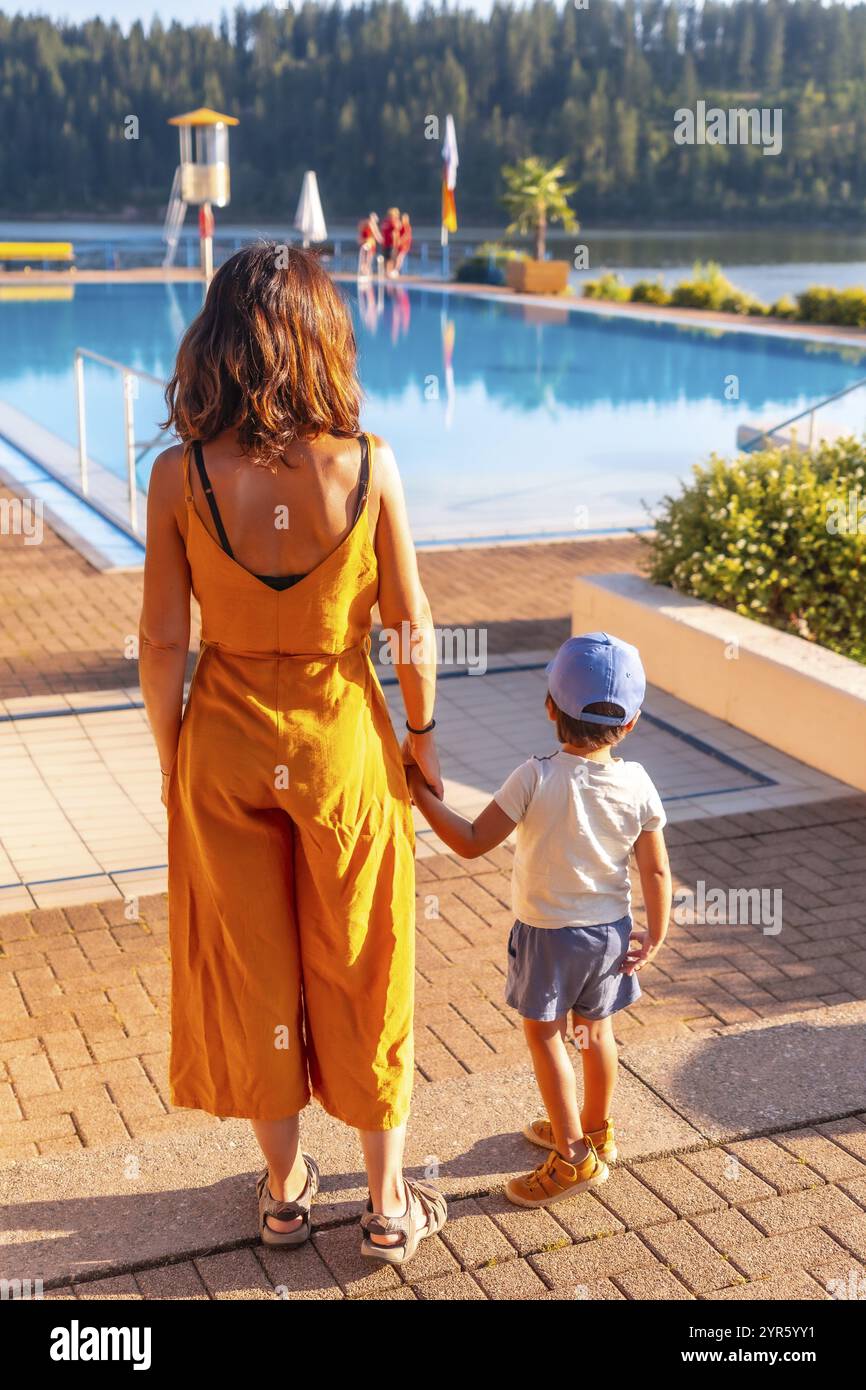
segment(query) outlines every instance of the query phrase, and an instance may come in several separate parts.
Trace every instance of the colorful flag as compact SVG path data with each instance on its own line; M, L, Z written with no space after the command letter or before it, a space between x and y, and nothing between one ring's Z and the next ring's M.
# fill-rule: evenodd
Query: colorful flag
M449 232L455 232L458 226L457 221L455 194L459 156L453 115L449 114L446 118L445 138L442 148L443 169L442 182L442 227Z

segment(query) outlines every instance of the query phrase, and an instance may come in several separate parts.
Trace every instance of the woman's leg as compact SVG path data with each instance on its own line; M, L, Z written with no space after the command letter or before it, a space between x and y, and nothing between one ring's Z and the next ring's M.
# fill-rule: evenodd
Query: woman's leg
M408 1207L408 1191L404 1185L402 1169L406 1132L406 1123L385 1131L358 1130L363 1152L373 1210L389 1217L399 1217L406 1214ZM373 1244L390 1245L397 1243L399 1237L395 1235L374 1235L369 1237Z
M580 1117L584 1132L592 1132L602 1128L610 1116L618 1069L618 1052L613 1030L611 1017L595 1020L583 1019L574 1013L573 1020L577 1044L581 1054L584 1088L583 1106Z
M308 1175L300 1147L298 1114L276 1121L252 1121L252 1128L267 1163L270 1193L276 1201L295 1201L301 1194L306 1186ZM268 1216L268 1225L277 1232L286 1233L293 1231L302 1224L302 1219L298 1218L288 1221L280 1221Z
M567 1015L549 1022L542 1022L527 1018L523 1018L524 1032L531 1055L536 1078L552 1128L557 1151L570 1162L581 1162L587 1153L578 1103L576 1079L568 1051Z

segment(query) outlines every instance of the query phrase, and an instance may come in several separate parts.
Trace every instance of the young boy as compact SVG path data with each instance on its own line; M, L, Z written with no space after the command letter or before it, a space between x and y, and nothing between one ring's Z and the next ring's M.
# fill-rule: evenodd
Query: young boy
M617 1153L610 1114L618 1061L610 1016L641 996L635 972L657 955L666 934L671 904L670 874L662 830L666 818L658 793L641 764L611 757L611 750L635 727L647 684L637 649L604 633L592 633L567 640L548 667L547 713L556 726L561 749L548 757L533 757L518 767L472 824L438 799L413 765L407 769L412 798L431 827L450 848L465 859L484 855L518 827L511 893L516 919L508 940L507 1002L520 1012L547 1118L530 1122L522 1132L533 1143L550 1151L534 1172L512 1179L504 1189L510 1201L525 1207L547 1206L606 1180ZM635 852L649 929L631 942L629 855ZM583 1106L579 1107L576 1082L567 1047L567 1022L571 1012L583 1070Z

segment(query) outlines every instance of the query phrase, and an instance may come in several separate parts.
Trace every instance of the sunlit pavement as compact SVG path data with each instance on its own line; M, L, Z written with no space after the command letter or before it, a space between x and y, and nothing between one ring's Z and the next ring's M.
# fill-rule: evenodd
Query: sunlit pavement
M616 1111L623 1161L605 1186L545 1212L518 1212L500 1194L506 1176L538 1160L518 1132L538 1103L519 1026L503 997L511 851L506 845L470 865L443 853L425 826L418 834L416 1098L407 1159L417 1173L432 1171L451 1200L451 1222L405 1271L369 1269L358 1254L359 1158L353 1136L313 1105L304 1117L304 1136L326 1173L313 1244L300 1252L269 1252L257 1244L251 1176L259 1161L244 1124L171 1108L167 1080L169 974L165 882L165 824L156 759L125 650L140 598L140 575L98 575L49 532L43 547L0 552L0 787L0 1196L8 1210L2 1276L43 1278L47 1296L91 1298L770 1299L862 1298L866 1290L866 1086L863 1079L866 985L862 898L866 875L866 797L657 691L650 691L644 717L623 752L644 762L665 796L676 891L759 892L780 911L745 921L675 920L662 957L642 975L643 998L615 1021L624 1061ZM622 541L421 556L422 570L438 623L475 625L491 639L485 675L443 665L437 712L448 799L471 816L520 760L555 747L543 707L545 661L565 635L572 575L631 567L635 545ZM397 728L403 724L392 672L382 671Z
M0 910L9 911L133 897L165 889L167 828L160 800L158 763L137 689L6 700L0 708L0 780L6 792L0 811ZM660 691L650 690L643 719L622 753L643 762L661 791L671 821L806 803L850 793L851 789ZM531 754L555 751L554 731L544 712L546 652L522 652L495 657L486 675L443 670L437 705L438 730L448 801L468 816L476 815L513 768ZM419 819L418 857L445 848ZM403 719L394 676L383 677L398 733Z

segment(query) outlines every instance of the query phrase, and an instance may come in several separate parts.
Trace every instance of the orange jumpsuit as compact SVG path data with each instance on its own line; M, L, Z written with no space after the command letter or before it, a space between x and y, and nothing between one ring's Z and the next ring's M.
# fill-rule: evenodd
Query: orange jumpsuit
M168 785L170 938L172 963L171 1103L220 1115L271 1121L298 1112L313 1094L333 1116L361 1129L384 1130L401 1124L408 1115L413 1073L414 833L399 747L369 654L371 615L378 588L377 562L369 531L366 499L351 532L322 563L292 587L276 591L239 564L212 537L193 504L188 449L184 460L188 560L202 619L202 642Z

